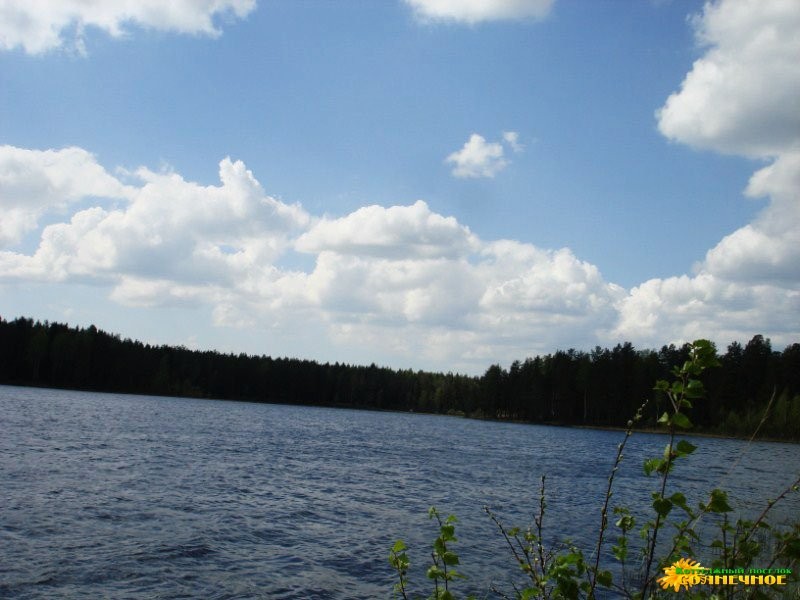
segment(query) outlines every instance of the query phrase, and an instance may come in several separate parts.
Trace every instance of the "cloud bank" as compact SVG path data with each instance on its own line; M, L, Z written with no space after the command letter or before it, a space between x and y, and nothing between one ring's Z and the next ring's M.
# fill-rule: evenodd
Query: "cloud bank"
M513 241L482 241L454 218L436 213L422 200L406 206L366 206L340 218L314 218L302 208L270 197L243 163L226 158L219 163L219 185L203 186L170 172L154 172L145 168L121 175L125 182L102 167L90 153L79 149L32 151L7 146L0 149L0 204L4 212L57 183L64 192L27 204L27 221L5 237L5 250L0 251L0 283L32 282L88 283L106 287L111 301L129 306L209 306L217 325L238 327L251 326L314 327L335 344L369 344L398 354L398 358L421 357L440 365L462 365L529 350L533 338L543 351L568 340L577 347L593 343L598 329L612 326L623 289L604 281L597 268L576 258L568 249L552 251ZM67 219L44 226L34 252L15 250L15 241L40 217L63 214L68 200L76 201ZM313 256L314 266L306 271L282 267L282 259L294 252Z
M741 339L756 332L769 332L778 344L795 340L800 332L800 111L796 110L800 91L800 72L795 65L800 52L800 3L782 0L742 1L727 0L707 4L702 13L693 19L697 41L706 48L705 54L696 61L677 92L673 93L656 114L660 131L671 140L699 148L769 160L769 164L754 173L744 193L749 197L767 199L767 204L753 222L729 234L709 250L693 275L650 280L635 288L620 305L620 321L614 332L619 336L647 343L666 340L684 340L704 334L725 340Z
M660 131L673 142L711 151L741 154L758 161L744 194L765 206L750 223L730 233L709 249L692 273L646 281L628 290L604 279L599 268L566 249L547 249L513 240L483 240L452 216L439 214L423 200L394 206L370 205L341 216L311 215L301 206L272 198L243 162L225 158L218 164L219 184L201 185L168 170L109 171L88 151L79 147L43 150L0 146L0 285L11 286L33 282L93 285L107 292L109 302L136 307L187 306L208 308L217 327L275 329L303 332L351 355L354 347L397 364L477 371L494 361L507 361L560 348L587 348L628 340L644 347L708 336L722 344L763 332L778 346L800 338L800 131L795 103L800 87L800 71L786 67L798 56L796 40L788 32L798 30L800 3L775 0L754 2L726 0L708 5L692 22L704 53L655 115ZM516 132L506 132L494 143L476 134L446 159L457 177L493 177L508 165L507 152L522 151Z
M84 30L88 27L97 28L114 37L125 36L126 26L133 25L156 30L216 37L222 33L215 23L215 18L225 14L244 19L255 7L256 0L142 0L4 0L0 5L0 49L9 50L22 47L27 54L35 55L66 46L85 53Z

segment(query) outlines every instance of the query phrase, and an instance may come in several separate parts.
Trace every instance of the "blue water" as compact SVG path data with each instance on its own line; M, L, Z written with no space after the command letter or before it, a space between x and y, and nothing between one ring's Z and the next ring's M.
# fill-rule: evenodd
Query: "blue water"
M390 598L394 578L386 559L390 545L400 536L408 542L418 590L427 594L423 570L435 532L426 515L429 505L458 515L462 570L470 579L458 588L487 598L492 584L505 589L514 567L499 535L481 509L488 504L510 524L527 525L538 500L539 477L546 473L548 505L544 532L554 539L569 537L580 544L594 539L608 471L622 434L615 432L496 423L435 416L171 398L73 392L0 386L0 598L298 598L343 599ZM698 451L676 474L694 502L705 497L703 492L721 483L745 510L757 510L757 500L776 496L800 469L800 446L700 438ZM644 457L659 454L667 439L638 433L630 441L614 498L620 503L646 500L657 482L640 474ZM780 506L783 515L800 514L797 496Z

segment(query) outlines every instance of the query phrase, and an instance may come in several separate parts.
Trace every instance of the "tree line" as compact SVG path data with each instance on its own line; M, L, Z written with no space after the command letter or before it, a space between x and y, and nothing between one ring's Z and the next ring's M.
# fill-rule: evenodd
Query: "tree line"
M0 318L0 383L43 386L83 390L241 400L308 405L425 412L539 423L596 426L624 426L646 398L651 399L644 412L643 426L653 425L666 408L666 399L653 391L654 381L670 378L672 369L688 360L689 345L665 345L659 350L637 350L630 342L587 352L571 349L514 362L507 368L492 364L482 376L394 369L295 359L191 350L181 346L145 344L97 329L22 318L9 321ZM800 441L800 343L791 344L781 351L773 350L769 339L757 334L745 346L733 341L719 357L722 366L705 375L707 398L693 408L697 430L733 435L749 435L759 427L762 436Z

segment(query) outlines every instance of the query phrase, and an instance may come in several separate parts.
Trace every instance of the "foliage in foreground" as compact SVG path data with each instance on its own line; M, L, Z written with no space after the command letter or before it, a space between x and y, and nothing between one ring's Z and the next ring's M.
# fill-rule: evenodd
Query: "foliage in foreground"
M542 476L538 510L532 525L525 530L505 527L489 507L484 508L505 541L521 582L510 580L511 591L491 590L497 597L520 599L592 599L611 595L633 599L668 597L680 591L688 598L777 598L800 594L797 569L800 562L800 520L783 527L772 525L767 518L775 505L800 487L800 475L775 499L768 500L756 519L734 518L728 495L721 489L710 490L706 501L693 508L679 489L673 489L672 472L698 448L687 440L675 440L678 432L693 427L689 415L694 403L704 397L705 389L700 377L706 369L719 365L713 344L703 339L692 343L686 362L673 369L673 381L658 380L655 391L667 400L667 408L658 421L669 433L669 441L661 455L647 459L643 466L645 475L658 481L648 512L651 516L640 525L630 507L616 506L611 509L617 540L611 547L612 565L606 564L613 482L633 429L642 416L644 405L630 421L612 466L601 510L596 544L589 554L567 542L548 547L542 534L545 517L545 480ZM457 597L453 587L462 574L455 569L460 559L454 550L456 518L452 515L443 520L434 507L429 516L437 521L439 534L434 542L427 577L432 581L431 600L451 600ZM397 574L396 595L406 600L421 597L412 593L408 576L411 563L406 544L399 539L390 550L388 561ZM704 516L717 522L718 537L709 544L713 553L709 563L700 565L691 559L704 553L697 527ZM755 585L740 584L739 574L749 574L751 569L768 569L789 574L785 585L769 585L762 579ZM630 576L630 563L640 565L639 572ZM727 577L735 575L737 583L731 586ZM702 572L692 572L695 566L708 569ZM638 528L638 544L634 535Z

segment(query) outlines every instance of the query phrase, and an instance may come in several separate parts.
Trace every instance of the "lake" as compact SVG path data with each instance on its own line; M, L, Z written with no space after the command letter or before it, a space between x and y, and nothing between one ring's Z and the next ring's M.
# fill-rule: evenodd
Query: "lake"
M107 394L0 386L0 598L293 598L346 599L389 598L395 579L386 559L394 539L403 538L409 546L416 584L425 584L423 571L436 530L426 516L430 504L459 517L457 550L469 580L456 588L486 597L492 583L504 588L514 568L499 534L481 508L489 504L508 524L527 525L538 502L539 477L546 473L548 506L544 531L552 538L569 537L578 544L595 539L606 481L622 432L485 422L451 417L189 399ZM688 437L700 448L674 475L695 505L715 485L728 489L742 511L756 511L764 498L776 496L800 470L800 446ZM657 482L642 475L643 458L660 454L667 438L651 434L635 434L628 444L614 499L621 503L647 502ZM780 506L783 516L800 514L797 494Z

